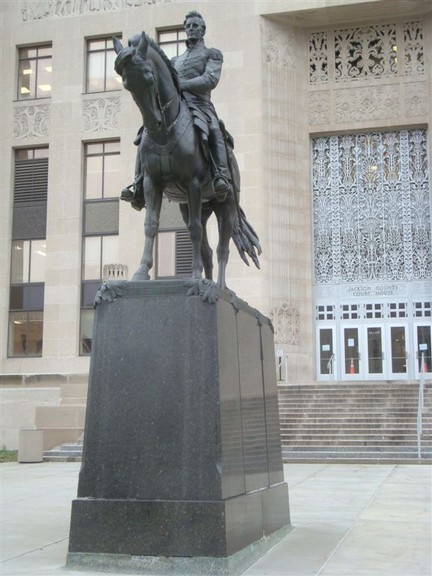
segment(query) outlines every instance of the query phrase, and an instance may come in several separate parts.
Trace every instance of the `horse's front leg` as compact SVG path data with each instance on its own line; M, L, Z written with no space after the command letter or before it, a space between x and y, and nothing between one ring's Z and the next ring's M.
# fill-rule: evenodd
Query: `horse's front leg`
M201 215L201 189L200 184L195 177L191 182L188 191L188 202L189 214L188 227L192 244L193 251L192 272L192 277L196 279L201 279L203 267L201 253L202 230Z
M201 254L205 276L206 279L213 280L213 265L212 261L213 257L213 253L208 240L207 229L206 224L213 210L204 204L202 207L202 217L201 215L202 229ZM184 221L187 227L189 222L189 212L188 203L180 204L180 210Z
M132 281L145 281L150 280L149 272L153 265L153 255L154 241L159 228L160 215L162 200L162 192L147 175L144 181L144 185L146 208L146 212L144 225L145 237L144 249L140 265L138 269L132 278Z
M228 195L227 199L222 203L215 204L215 211L218 223L219 237L219 241L217 249L218 265L218 283L221 288L226 288L226 269L229 257L229 246L233 231L236 214L236 207L235 202L231 195Z

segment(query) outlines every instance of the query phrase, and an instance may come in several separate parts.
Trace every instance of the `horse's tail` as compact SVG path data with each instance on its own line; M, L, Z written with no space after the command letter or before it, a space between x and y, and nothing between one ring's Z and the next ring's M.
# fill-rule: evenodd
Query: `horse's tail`
M238 207L238 215L234 223L234 228L232 238L243 261L249 266L249 262L246 256L246 254L251 258L257 268L260 269L258 257L262 252L257 234L247 220L245 215L241 207Z

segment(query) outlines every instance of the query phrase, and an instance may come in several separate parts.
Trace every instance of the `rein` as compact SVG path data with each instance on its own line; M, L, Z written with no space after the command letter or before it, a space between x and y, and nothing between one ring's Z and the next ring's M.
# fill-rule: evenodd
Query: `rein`
M168 135L170 130L175 126L180 116L180 112L181 106L179 106L179 110L175 119L168 126L166 119L166 113L172 104L176 99L177 95L180 99L180 93L175 93L173 97L164 104L161 103L158 85L158 79L154 69L153 70L153 76L154 80L153 85L155 92L156 102L163 121L164 131L166 136ZM121 75L124 68L132 58L136 51L136 47L129 46L122 49L122 50L118 55L115 61L114 67L117 73ZM146 127L146 131L149 135L157 133L158 129L151 130Z
M165 116L165 112L175 100L177 93L167 102L163 106L160 100L159 90L156 90L156 98L157 104L163 120L163 124L165 128L165 135L168 135L170 130L174 127L178 120L180 115L180 105L179 110L177 115L171 124L167 125ZM148 130L148 133L151 134L151 131Z

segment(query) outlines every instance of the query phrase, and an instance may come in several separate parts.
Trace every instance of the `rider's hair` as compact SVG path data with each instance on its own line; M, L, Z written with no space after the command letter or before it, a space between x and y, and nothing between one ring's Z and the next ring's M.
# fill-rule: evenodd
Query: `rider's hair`
M184 25L185 26L188 19L191 18L198 18L201 20L203 28L203 31L205 34L206 28L205 22L202 16L198 11L194 10L192 10L185 16Z

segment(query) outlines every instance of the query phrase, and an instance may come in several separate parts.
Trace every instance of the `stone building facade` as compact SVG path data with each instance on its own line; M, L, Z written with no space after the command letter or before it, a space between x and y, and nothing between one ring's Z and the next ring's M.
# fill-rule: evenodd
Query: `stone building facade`
M430 177L432 92L432 7L429 0L289 0L194 2L179 0L26 0L2 3L2 48L4 81L2 93L1 250L1 315L0 350L2 383L12 420L23 412L21 427L30 426L31 415L22 406L58 403L58 382L85 380L89 367L92 317L91 294L104 276L127 278L139 264L143 242L143 216L114 196L133 178L136 148L132 145L141 119L130 95L112 75L111 36L126 39L143 29L170 51L180 49L182 21L189 10L198 9L207 21L206 45L220 48L224 55L222 80L212 95L217 111L234 137L236 156L242 173L241 202L262 243L261 270L245 267L233 249L226 279L231 290L274 320L276 346L285 357L288 381L415 379L424 370L430 371L432 278ZM164 208L154 274L163 277L182 273L182 255L187 259L187 240L175 205ZM218 238L214 223L209 231L212 245Z

